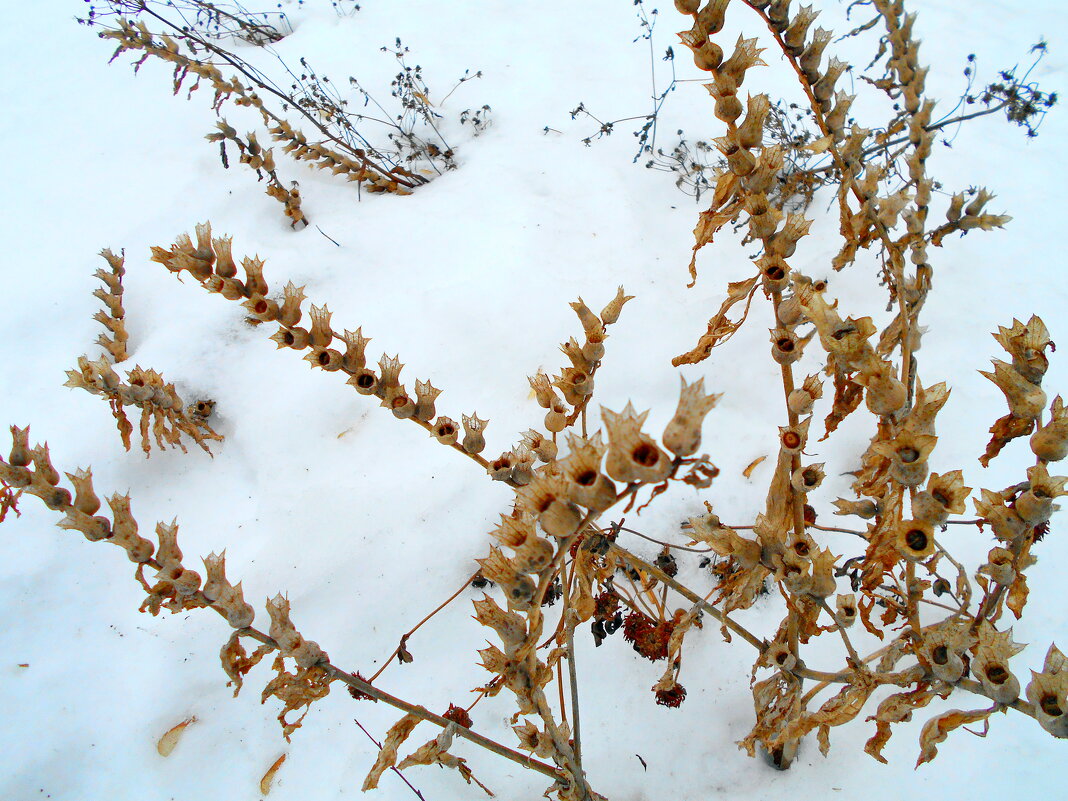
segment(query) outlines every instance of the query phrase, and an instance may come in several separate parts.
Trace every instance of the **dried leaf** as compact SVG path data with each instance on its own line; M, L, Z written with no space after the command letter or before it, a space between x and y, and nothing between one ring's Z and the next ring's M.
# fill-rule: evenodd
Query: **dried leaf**
M262 795L267 795L271 790L274 778L276 774L288 756L284 752L268 769L260 780L259 788Z
M756 467L766 459L767 455L762 455L750 463L743 471L743 476L748 479L752 474Z
M675 367L685 364L693 364L701 362L709 356L713 348L730 338L745 320L759 280L759 275L742 281L728 283L728 294L714 317L709 321L706 333L701 336L695 348L689 352L673 358L672 363ZM733 321L727 318L727 312L744 298L747 302L739 320Z
M1016 573L1016 577L1009 589L1006 601L1006 605L1012 610L1017 619L1020 619L1029 594L1029 589L1027 585L1026 577L1022 571Z
M919 687L911 691L892 694L880 702L875 715L868 717L867 721L877 721L877 732L866 742L864 751L885 765L888 761L881 754L883 748L891 736L891 723L911 721L913 711L929 704L937 695L934 691L926 687Z
M916 764L917 767L923 763L931 761L937 754L937 745L945 740L951 731L963 725L986 719L997 708L996 704L988 709L969 711L953 710L931 719L925 723L920 735L921 752Z
M826 440L829 436L847 416L857 409L863 397L863 387L852 381L852 374L836 369L834 373L834 382L835 394L831 411L825 419L825 433L820 441Z
M412 713L408 713L389 729L382 747L375 762L362 785L362 790L365 791L377 788L381 775L396 764L398 748L408 737L420 721L419 717Z
M157 743L157 751L161 756L165 757L169 756L177 745L186 727L197 720L194 715L179 723L171 728L160 737Z

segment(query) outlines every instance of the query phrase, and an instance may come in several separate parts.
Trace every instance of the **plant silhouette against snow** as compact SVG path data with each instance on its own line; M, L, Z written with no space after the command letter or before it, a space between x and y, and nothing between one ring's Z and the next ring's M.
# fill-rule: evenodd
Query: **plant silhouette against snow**
M762 749L782 769L789 766L801 741L812 732L826 754L832 729L869 710L875 729L863 749L879 761L895 725L940 697L972 697L971 709L938 713L921 728L918 765L931 760L952 730L1009 711L1029 716L1054 737L1068 737L1068 660L1053 644L1030 681L1014 675L1010 661L1018 651L1007 617L1021 618L1028 600L1027 576L1068 478L1050 474L1050 465L1068 456L1068 410L1040 386L1053 344L1042 320L1014 321L993 335L1008 356L985 375L1005 393L1009 411L992 425L984 466L1012 439L1027 437L1035 459L1012 488L971 490L951 465L936 473L937 416L950 395L948 385L919 377L915 357L923 332L919 318L931 287L934 253L948 234L1000 228L1010 218L986 211L990 192L956 193L936 215L927 163L935 135L912 23L900 0L871 0L887 49L887 71L879 86L901 107L885 133L908 138L904 151L867 150L869 131L846 122L854 98L835 87L848 65L823 53L831 38L809 6L792 11L788 0L736 2L760 19L793 68L822 135L816 145L833 160L842 241L831 267L847 268L862 250L876 249L895 315L884 329L837 306L832 281L813 280L790 262L811 221L774 188L787 157L780 143L764 144L771 97L738 93L763 62L755 37L719 42L728 0L675 0L692 25L679 36L703 71L724 135L715 141L726 161L695 231L694 259L728 223L745 229L745 241L760 250L747 274L738 276L693 349L673 360L676 365L700 363L762 308L770 334L769 350L782 375L783 402L775 464L762 513L747 525L727 525L711 510L688 521L689 546L669 542L653 564L631 552L619 514L650 503L675 481L708 491L718 471L702 451L701 426L720 396L683 377L676 413L659 437L645 430L646 414L616 400L600 408L597 431L589 408L607 334L630 298L621 287L598 314L580 299L572 304L583 332L560 346L566 359L555 377L540 371L529 380L545 420L493 459L486 455L486 422L473 412L458 423L438 411L439 390L426 380L405 388L399 356L369 360L363 330L337 330L325 303L303 310L304 289L289 283L273 294L261 260L245 258L240 280L227 238L212 238L208 224L154 252L153 261L244 307L271 330L277 347L296 350L312 367L343 375L348 384L515 490L479 563L478 581L495 583L504 595L474 601L476 621L494 631L495 642L478 652L489 677L481 694L512 693L518 708L511 719L519 750L479 734L464 709L438 715L378 688L375 681L335 665L321 646L300 635L283 595L267 600L268 630L253 627L257 612L227 575L224 555L206 556L202 574L186 564L177 541L177 523L156 525L157 544L141 536L128 496L111 495L107 516L85 469L68 475L74 492L62 487L45 445L30 447L27 429L12 427L13 449L0 464L0 519L28 493L64 515L58 525L122 547L135 565L147 612L212 608L235 629L220 656L237 693L250 670L272 651L274 675L262 695L282 702L280 721L287 739L335 681L346 685L355 699L377 699L405 713L388 731L363 787L375 788L385 770L439 763L476 782L468 762L449 751L460 737L550 778L550 792L566 801L600 799L583 767L575 630L584 623L601 639L619 630L637 652L665 668L653 687L656 703L677 708L687 696L679 677L688 636L708 618L754 649L754 725L739 743L752 756ZM808 461L804 450L822 424L824 440L863 406L875 427L852 483L853 496L836 500L836 514L863 520L854 530L818 525L807 495L824 481L825 465ZM950 524L979 526L997 539L985 562L972 572L940 544L938 536ZM782 618L772 639L759 638L733 617L768 590L783 599ZM699 543L714 561L714 592L698 592L677 580L675 555ZM813 667L804 659L805 647L822 635L841 640L842 663ZM820 538L828 530L856 533L856 553L834 555ZM422 721L443 730L399 762L399 749ZM405 643L434 613L402 636L389 661L412 661ZM857 651L859 627L883 642L873 654ZM822 423L813 419L814 402L827 393L832 407ZM805 376L796 371L806 351L819 367ZM979 519L960 520L970 502Z

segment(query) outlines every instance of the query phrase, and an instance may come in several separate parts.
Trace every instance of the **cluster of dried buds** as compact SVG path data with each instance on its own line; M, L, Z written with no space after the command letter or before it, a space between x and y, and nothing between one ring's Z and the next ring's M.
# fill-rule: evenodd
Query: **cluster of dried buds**
M289 189L285 188L278 176L272 150L261 146L254 132L249 132L244 140L236 132L224 119L216 123L218 131L204 136L209 141L219 143L222 162L224 167L229 166L225 145L227 141L232 142L238 149L241 163L247 165L261 177L261 169L268 177L266 193L283 204L285 216L291 220L291 227L295 227L299 224L306 227L309 223L301 207L301 195L295 181Z
M176 447L186 451L182 436L187 435L210 455L209 441L220 441L224 438L213 430L206 420L214 406L213 402L201 400L187 406L181 399L172 383L167 383L158 372L136 366L127 373L127 380L123 381L113 369L106 355L94 361L83 356L78 358L78 369L67 371L66 387L82 389L94 394L107 398L116 421L124 447L130 451L133 426L126 416L123 406L135 406L141 410L139 429L144 454L150 455L152 437L159 448Z
M125 327L125 311L123 305L123 288L122 279L125 273L124 256L117 256L109 249L104 249L99 253L108 263L110 270L98 269L94 275L105 285L92 293L104 303L105 309L98 311L92 318L105 327L106 332L99 335L96 341L110 356L113 363L125 361L128 356L126 348L128 333Z

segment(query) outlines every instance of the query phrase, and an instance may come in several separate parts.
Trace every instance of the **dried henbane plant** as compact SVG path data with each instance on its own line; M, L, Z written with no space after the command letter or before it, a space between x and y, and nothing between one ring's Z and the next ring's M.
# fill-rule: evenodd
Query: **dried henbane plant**
M1008 413L993 424L984 467L1012 440L1027 436L1035 459L1006 490L966 488L960 466L938 464L937 419L951 388L919 376L915 357L924 331L919 317L932 284L934 254L949 233L1001 227L1009 217L988 212L989 191L954 195L936 225L927 165L933 135L925 130L933 105L903 2L871 0L887 47L888 69L881 86L901 107L888 129L909 135L906 152L861 158L867 130L846 123L853 97L836 88L847 64L825 54L833 34L813 25L818 12L784 2L736 1L764 24L795 73L834 162L841 243L832 268L845 269L865 250L877 250L895 316L885 328L838 307L832 281L812 279L791 262L812 221L774 190L784 161L778 145L764 146L764 123L773 101L765 94L739 96L741 86L763 62L756 38L719 42L728 2L675 1L692 26L679 34L703 72L724 134L716 141L729 166L715 180L712 203L695 228L695 256L728 223L740 227L755 256L747 274L739 276L693 349L673 362L698 365L763 307L784 395L774 465L762 512L752 520L725 524L713 510L717 469L702 449L702 424L718 400L701 378L683 377L676 412L660 434L647 430L647 413L618 398L590 407L609 332L630 299L621 286L598 313L580 298L572 304L582 331L562 344L562 366L551 376L540 370L529 382L545 418L489 458L484 418L462 413L460 423L438 412L439 389L426 379L405 388L399 355L370 360L363 328L336 330L326 303L303 309L304 290L291 282L273 293L260 258L245 258L240 279L228 238L212 238L208 224L153 251L152 260L242 307L270 329L276 346L300 352L311 367L341 374L354 389L463 456L515 492L491 530L474 579L501 589L474 602L475 619L494 633L479 657L489 675L481 695L512 694L518 750L477 732L466 710L452 706L443 716L381 690L375 682L390 663L412 661L405 643L433 614L406 633L379 672L369 678L342 669L295 627L284 595L267 600L268 631L253 628L256 610L227 576L224 555L203 558L204 575L184 565L175 523L156 525L157 544L140 536L128 496L111 495L104 515L88 469L68 474L73 491L65 489L44 445L30 447L27 428L12 427L13 449L0 464L0 516L30 493L64 516L58 525L124 548L146 595L143 610L213 608L235 629L220 655L237 694L251 668L273 651L275 674L262 693L283 703L279 718L287 739L335 681L345 684L354 698L381 700L404 714L387 732L362 788L375 788L385 771L438 763L476 784L472 768L449 750L459 737L549 778L549 793L564 800L600 799L584 769L575 637L578 625L589 624L598 643L620 629L636 652L665 668L652 687L657 704L678 708L688 693L679 680L688 637L711 617L726 640L740 639L755 651L751 685L756 721L739 744L752 756L762 749L781 768L789 767L802 740L813 731L823 754L830 748L830 730L864 714L874 725L864 750L879 761L894 728L940 696L972 699L922 725L918 764L928 762L953 730L1006 711L1026 715L1055 737L1068 737L1068 659L1050 644L1042 671L1018 677L1010 661L1019 651L1008 617L1021 618L1028 602L1027 574L1068 480L1049 471L1068 454L1068 416L1060 395L1050 399L1041 385L1053 344L1042 320L1014 321L993 336L1009 355L986 374L1008 398ZM687 521L688 542L715 557L712 592L680 583L673 542L651 563L633 553L620 515L646 507L675 482L706 492L706 512ZM859 519L854 554L832 554L808 498L833 469L806 456L820 427L824 440L862 406L870 416L872 437L853 473L852 496L835 501L836 514ZM950 524L978 526L996 539L984 563L969 569L938 541ZM774 636L760 638L732 616L769 592L783 600ZM114 407L139 393L111 376L107 362L87 362L71 380L108 395ZM841 640L842 663L811 667L805 649L821 635ZM404 743L422 721L441 727L437 735L400 760ZM858 622L882 647L867 656L858 651ZM115 294L122 261L104 252L114 271L100 276ZM814 403L827 392L833 402L823 422L813 420ZM116 307L103 323L119 340ZM956 521L971 506L978 519ZM816 369L796 371L804 356ZM258 643L250 656L242 640Z

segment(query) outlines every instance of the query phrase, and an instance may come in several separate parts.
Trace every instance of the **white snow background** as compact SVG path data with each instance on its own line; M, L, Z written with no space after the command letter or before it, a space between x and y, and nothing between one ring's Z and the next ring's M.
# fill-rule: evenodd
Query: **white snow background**
M352 74L384 101L396 65L380 48L401 37L439 100L466 69L483 71L437 109L460 166L407 197L357 195L354 185L279 158L282 177L299 179L312 227L295 233L242 164L225 171L204 136L215 125L206 94L171 97L169 68L150 60L134 78L127 56L107 65L113 47L73 21L87 6L73 0L7 3L0 35L3 257L0 261L0 423L31 426L61 471L92 465L98 493L129 492L143 531L177 517L187 563L225 547L228 571L265 621L264 598L286 592L297 627L344 669L372 674L405 632L469 576L512 492L329 374L317 371L243 322L243 310L150 262L148 251L205 220L234 239L235 256L260 254L272 292L291 279L333 310L335 329L363 327L374 355L400 353L406 382L429 377L442 389L439 412L489 417L487 455L509 449L543 414L529 396L527 375L561 366L558 344L582 330L567 304L580 295L597 310L623 285L635 297L611 331L594 398L609 408L652 408L647 431L658 433L674 411L679 379L669 358L692 347L731 281L751 275L746 253L727 232L699 257L699 284L685 288L697 206L664 174L632 164L635 121L585 148L595 123L568 114L581 100L603 120L646 113L650 105L650 55L629 0L409 2L366 1L355 15L339 17L325 0L286 5L296 30L276 48L291 63L303 55L342 86ZM270 799L355 798L377 751L352 718L380 738L401 713L383 704L356 703L337 684L286 744L275 719L278 701L258 702L270 668L263 662L233 699L217 655L231 630L208 610L152 618L136 611L142 597L124 553L55 527L56 515L28 496L19 517L0 526L0 798L29 799L255 799L261 774L285 752ZM1065 746L1020 714L996 715L984 740L956 730L933 762L914 771L922 722L945 708L979 708L984 700L961 692L896 727L882 766L861 751L875 726L862 718L833 731L827 759L808 740L791 770L779 773L735 747L753 723L747 644L724 644L714 624L688 636L681 679L690 693L680 710L658 707L649 689L663 669L637 656L617 633L596 649L585 627L577 636L585 763L592 786L611 799L987 799L1063 797ZM925 308L920 380L951 384L932 469L964 469L968 486L999 489L1022 480L1031 458L1025 439L1011 444L987 471L976 463L1005 399L978 371L1003 354L989 333L1038 312L1056 341L1068 344L1063 209L1068 118L1058 106L1033 141L995 116L963 125L949 147L936 146L930 169L948 192L982 184L998 195L989 208L1015 217L1005 230L950 239L931 254L936 287ZM773 458L744 479L742 468L772 448L783 417L777 367L767 357L768 305L760 301L742 332L701 364L680 371L725 396L705 421L705 448L723 472L708 492L675 487L627 525L684 545L677 524L710 500L726 522L748 523L761 506ZM101 399L60 386L80 353L96 354L95 271L101 247L126 250L125 301L133 364L160 370L184 396L217 400L215 454L125 451ZM977 54L980 79L1030 58L1028 48L1045 36L1051 52L1032 74L1048 91L1064 88L1063 2L914 0L930 94L946 112L961 92L966 54ZM408 642L415 663L388 667L377 686L436 711L473 700L470 689L489 679L474 654L493 633L471 620L470 589ZM1029 575L1031 599L1014 639L1031 645L1012 663L1024 685L1053 640L1065 640L1067 545L1057 517ZM837 276L827 276L838 224L824 196L810 210L817 220L791 263L808 274L824 276L846 312L887 320L871 254ZM831 476L814 498L823 523L847 522L829 515L872 431L871 417L860 411L830 440L809 447ZM658 144L722 134L706 91L695 81L681 84L665 105ZM501 799L537 799L546 779L460 740L454 750ZM405 773L428 801L482 797L451 771L423 767ZM472 710L476 729L513 747L511 695L505 691ZM797 99L776 50L766 51L769 67L750 71L744 89ZM975 570L990 546L990 536L960 525L943 534L945 544ZM655 34L657 59L684 26L670 3L663 3ZM736 2L721 41L764 32L759 20ZM460 110L491 105L493 126L477 139L457 121ZM840 643L825 636L809 653L808 665L831 670L841 663ZM765 637L781 615L771 599L739 617ZM1044 384L1050 395L1068 392L1068 354L1055 353ZM168 759L155 752L159 735L193 714L197 718ZM416 797L389 772L374 797L387 801ZM843 32L845 4L826 1L820 24ZM837 553L857 554L855 538L830 533L819 539ZM679 558L687 583L709 586L694 561ZM423 723L407 743L413 749L439 731ZM632 537L621 541L650 559L658 547ZM702 77L680 51L679 78ZM836 46L863 64L866 51L845 42ZM657 60L658 89L670 72Z

